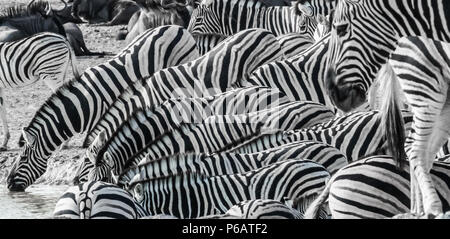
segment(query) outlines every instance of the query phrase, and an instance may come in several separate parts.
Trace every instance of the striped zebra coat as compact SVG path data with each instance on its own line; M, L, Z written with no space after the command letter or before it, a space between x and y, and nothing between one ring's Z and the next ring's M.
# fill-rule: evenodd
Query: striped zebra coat
M278 37L292 33L296 33L302 36L301 43L286 45L286 43L294 43L293 41L283 42L282 47L290 56L289 51L295 46L301 46L306 47L306 44L312 44L314 41L313 36L318 25L316 18L317 7L321 8L324 13L330 10L324 4L314 0L315 7L308 1L299 2L295 6L291 7L267 6L260 1L252 0L230 0L214 0L203 3L193 11L188 29L196 38L199 46L200 52L207 52L220 41L241 31L252 28L259 28L269 30ZM287 46L286 51L283 46Z
M241 202L235 205L228 210L225 214L221 215L217 215L211 216L201 217L201 219L257 219L261 220L270 219L302 219L303 215L297 210L282 203L278 201L272 200L263 200L259 199L257 200L250 200Z
M79 74L76 65L76 57L69 43L63 36L53 33L41 33L17 41L0 43L0 116L3 124L4 140L0 148L0 151L5 151L10 137L6 113L4 89L26 86L34 83L39 80L43 80L51 90L55 92L64 82L68 77L69 61L71 64L74 76L78 80Z
M76 186L70 187L59 199L55 207L53 214L53 218L72 219L137 219L143 217L148 216L147 212L139 205L127 191L115 185L102 182L90 182Z
M114 108L104 116L105 123L99 124L93 129L98 132L96 137L87 149L85 158L81 164L74 180L78 183L87 180L87 174L93 167L100 149L117 150L121 150L120 157L126 158L137 152L154 140L165 133L180 126L180 123L201 123L205 118L215 115L230 115L243 114L281 106L290 102L276 89L260 87L248 87L233 90L214 96L202 98L190 98L172 99L167 101L160 105L136 110L130 117L125 119L125 115L118 113L114 115ZM115 125L122 121L125 121L120 125Z
M114 102L111 109L116 110L127 118L130 115L137 109L158 105L171 98L194 98L215 95L232 89L241 81L247 79L251 72L261 65L280 59L283 57L280 47L275 37L270 32L259 29L249 29L241 32L223 42L207 54L195 60L188 63L164 69L156 73L151 77L140 80L136 82ZM95 126L104 123L105 118L102 118Z
M329 173L321 166L312 162L306 161L291 160L241 174L225 175L211 177L196 173L186 173L158 178L147 178L142 175L136 175L130 183L127 189L139 203L151 214L166 214L181 218L196 218L211 215L223 214L238 203L246 200L267 199L282 201L299 201L303 198L318 195L325 186L325 182L329 177Z
M330 41L330 69L327 81L331 96L339 107L345 110L350 110L365 100L365 94L379 70L384 65L397 47L404 48L399 42L403 39L409 37L412 45L417 44L419 51L410 51L401 68L408 67L414 68L419 64L424 64L427 68L421 68L419 72L415 71L406 76L399 75L400 83L415 116L412 138L411 150L407 154L411 162L412 178L412 212L417 213L424 212L435 216L442 213L442 206L433 184L429 171L439 148L449 136L449 132L440 125L448 125L448 52L450 40L450 2L443 0L432 1L408 0L391 1L385 0L367 0L358 2L347 0L338 1L333 20L332 37ZM392 91L398 87L398 81L388 75L391 92L387 90L385 99L392 104L386 104L386 121L394 123L387 125L387 132L393 154L400 162L407 155L403 150L404 136L396 134L402 131L400 117L396 111L395 96ZM392 69L388 65L387 70L391 72L393 76ZM422 44L433 40L433 44ZM441 78L447 79L442 82Z
M329 35L313 45L307 50L293 58L273 62L262 66L254 71L248 81L242 83L243 86L252 85L257 85L277 88L292 100L301 101L311 101L321 103L330 107L335 107L327 93L326 87L324 81L327 68L326 65L328 53L328 41L330 36Z
M268 30L277 36L295 32L303 34L312 38L317 25L317 21L314 17L320 15L327 15L330 13L333 3L321 3L320 0L306 1L300 1L293 7L264 6L260 1L250 0L212 0L203 2L200 6L196 8L192 14L188 29L193 35L208 35L231 36L243 30L253 28L259 28Z
M178 127L170 126L159 130L144 122L154 122L154 120L145 120L139 129L126 126L117 131L99 152L94 162L100 168L106 164L113 169L114 174L120 174L125 166L133 162L138 162L148 155L152 160L181 153L211 153L223 151L240 144L261 134L275 130L288 130L304 128L329 119L333 117L333 113L322 106L318 104L307 102L292 102L278 107L243 115L222 115L212 116L206 119L201 123L180 123ZM154 132L159 134L147 134L143 132Z
M170 66L187 62L198 57L194 40L186 30L178 26L166 26L147 31L136 39L114 58L103 64L87 69L82 75L80 80L73 80L59 89L44 104L36 113L30 123L23 131L24 142L25 146L16 161L7 179L10 190L20 191L26 188L45 172L47 160L58 147L75 134L88 131L101 116L109 105L134 81L139 78L151 75L158 70Z
M148 178L158 178L186 172L194 172L209 176L215 176L240 173L244 173L250 171L288 160L308 160L324 166L331 175L343 167L347 165L347 159L340 151L333 147L324 144L311 141L299 141L261 152L252 154L223 153L209 154L183 154L156 159L148 157L138 162L134 162L128 163L125 170L118 178L118 185L126 187L133 179L134 175L144 175ZM89 180L94 180L105 177L96 171ZM106 164L103 166L107 167L110 165Z
M337 117L329 122L306 129L284 132L277 132L273 134L263 135L257 138L235 147L232 151L238 153L251 153L263 151L275 147L280 147L288 143L299 141L308 140L320 142L330 145L338 149L345 155L350 163L368 155L379 154L384 154L386 146L384 138L383 130L380 126L380 113L376 111L370 111L368 112L354 112L341 117ZM404 112L404 117L406 124L405 130L407 133L411 129L412 115L408 112Z
M398 168L392 157L388 156L374 156L351 164L343 168L335 174L328 183L326 188L316 200L311 205L305 214L305 218L316 218L317 211L327 199L333 219L353 219L357 218L362 219L376 219L389 218L399 214L407 213L410 209L410 176L408 167ZM432 178L436 184L439 197L442 201L443 210L446 211L450 210L450 164L441 162L435 162L431 171Z

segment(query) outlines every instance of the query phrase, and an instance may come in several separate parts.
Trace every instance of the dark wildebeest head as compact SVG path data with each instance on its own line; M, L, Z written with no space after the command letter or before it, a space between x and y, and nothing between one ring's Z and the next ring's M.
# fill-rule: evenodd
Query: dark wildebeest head
M26 6L16 6L7 9L5 14L0 17L0 42L19 40L32 35L42 32L51 32L60 34L66 36L64 29L58 18L53 15L50 3L43 1L34 2L33 0Z
M139 10L137 3L133 0L74 0L72 8L72 14L74 17L78 17L87 22L91 24L114 25L127 24L129 20L135 12Z
M104 15L103 11L102 10L107 6L109 6L116 3L118 1L116 0L75 0L73 1L72 10L72 15L76 18L80 18L85 21L90 22L94 19L102 18L106 21L108 20L109 16L98 16L100 15Z

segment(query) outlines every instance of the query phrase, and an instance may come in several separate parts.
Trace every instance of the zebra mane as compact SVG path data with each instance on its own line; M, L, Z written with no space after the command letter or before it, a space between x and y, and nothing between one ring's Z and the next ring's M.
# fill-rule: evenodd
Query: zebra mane
M66 97L66 94L71 92L71 90L77 88L73 86L84 84L82 82L85 78L82 77L87 74L88 69L79 77L82 79L73 78L62 85L50 96L45 101L38 110L36 110L34 115L28 126L23 129L27 131L31 128L33 128L35 123L42 121L42 116L50 112L56 108L58 108L55 103L62 99L62 98ZM61 131L59 133L68 132L67 125L66 126L64 121L60 121L56 117L55 119L59 121L54 123L62 124L57 128ZM19 146L22 147L24 143L23 142L23 135L21 135L19 141ZM46 140L42 136L38 136L39 140ZM68 135L69 138L74 135ZM114 58L109 61L116 59ZM64 135L66 134L61 134Z
M209 154L182 153L176 153L176 154L168 156L161 157L155 160L150 160L146 157L137 165L131 165L124 168L123 172L119 175L118 179L119 184L123 184L127 181L130 182L135 175L139 173L141 168L145 168L150 166L153 164L158 163L164 160L168 160L170 165L175 166L179 160L183 160L186 157L192 157L194 158L193 162L197 162L200 157L205 157L209 155ZM175 176L179 174L184 174L186 173L193 174L195 173L203 175L204 174L198 171L186 170L179 170L175 172L167 172L165 177L170 177ZM168 168L173 169L172 167Z
M168 180L174 181L186 179L198 181L199 180L204 180L213 177L197 172L193 172L187 171L180 173L170 174L166 176L154 178L147 178L130 181L126 188L130 189L133 188L136 184L145 183L149 183ZM231 176L229 175L224 175L227 176Z

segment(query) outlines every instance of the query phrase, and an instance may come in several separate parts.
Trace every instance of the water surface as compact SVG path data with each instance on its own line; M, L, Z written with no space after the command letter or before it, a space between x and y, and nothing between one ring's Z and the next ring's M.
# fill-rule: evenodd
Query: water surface
M5 185L0 185L0 219L31 219L50 218L52 214L57 201L62 194L66 191L69 186L65 185L61 186L49 185L33 185L29 187L23 192L18 193L16 192L9 192Z

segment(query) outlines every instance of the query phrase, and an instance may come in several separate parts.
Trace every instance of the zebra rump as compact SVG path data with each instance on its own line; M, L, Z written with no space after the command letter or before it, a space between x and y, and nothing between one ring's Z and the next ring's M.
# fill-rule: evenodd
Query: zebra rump
M55 207L53 214L53 218L68 219L137 219L148 215L145 211L133 198L128 192L120 188L115 185L102 182L89 182L78 186L70 187L59 199Z
M395 160L389 156L374 156L348 165L336 173L328 183L326 188L322 193L311 205L305 214L305 218L316 218L316 210L320 209L325 200L328 200L329 207L333 218L338 219L346 218L351 219L377 219L394 217L396 215L406 213L410 211L410 180L409 165L406 164L403 168L398 168ZM432 178L435 184L439 197L442 200L444 212L450 210L450 164L442 162L435 162L431 171Z

